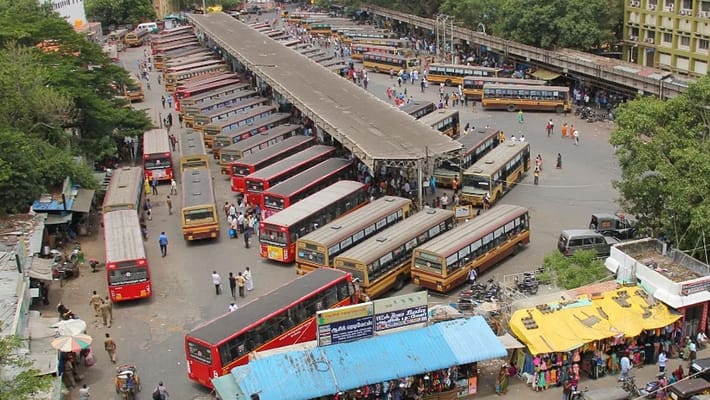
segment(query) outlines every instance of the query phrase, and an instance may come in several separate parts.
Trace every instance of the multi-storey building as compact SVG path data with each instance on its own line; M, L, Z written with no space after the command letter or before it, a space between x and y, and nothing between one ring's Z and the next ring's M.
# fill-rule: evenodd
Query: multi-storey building
M706 75L708 70L710 39L710 0L625 0L624 24L625 60L642 65L671 71L696 77Z

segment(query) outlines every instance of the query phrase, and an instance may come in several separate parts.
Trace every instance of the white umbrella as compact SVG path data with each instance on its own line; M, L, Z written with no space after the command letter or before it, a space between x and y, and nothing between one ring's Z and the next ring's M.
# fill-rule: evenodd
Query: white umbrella
M57 330L58 335L63 336L72 336L81 334L86 333L87 323L80 319L72 319L68 320L59 321L51 327L58 329Z

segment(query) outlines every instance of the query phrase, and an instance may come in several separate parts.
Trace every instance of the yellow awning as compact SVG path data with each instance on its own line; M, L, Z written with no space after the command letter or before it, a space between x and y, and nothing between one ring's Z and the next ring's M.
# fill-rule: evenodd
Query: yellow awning
M559 77L561 74L555 72L540 68L539 68L534 72L531 75L539 79L546 80L553 80Z
M665 304L655 301L640 287L632 286L605 292L600 298L590 299L585 296L575 301L542 305L534 308L518 310L511 316L510 325L512 333L526 345L532 354L569 351L590 342L618 336L633 337L637 336L644 330L662 328L678 320L681 316L671 311Z

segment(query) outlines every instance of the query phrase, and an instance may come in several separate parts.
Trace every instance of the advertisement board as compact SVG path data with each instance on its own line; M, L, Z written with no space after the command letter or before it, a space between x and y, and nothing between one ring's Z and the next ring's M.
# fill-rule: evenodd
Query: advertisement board
M357 340L374 336L373 303L370 302L328 310L318 311L316 315L317 329L317 338L318 346L325 346Z
M426 323L428 319L427 292L422 291L376 300L374 302L375 326L375 332L380 332L392 329Z

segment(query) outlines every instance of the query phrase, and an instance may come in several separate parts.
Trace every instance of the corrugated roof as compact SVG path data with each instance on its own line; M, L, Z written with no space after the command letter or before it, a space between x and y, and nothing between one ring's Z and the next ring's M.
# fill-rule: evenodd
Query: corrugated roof
M358 341L307 350L290 352L252 361L247 365L233 369L231 374L244 394L259 393L260 400L297 400L317 397L376 383L467 363L506 356L506 350L482 317L446 321L423 328L403 331ZM275 373L280 379L274 379Z

